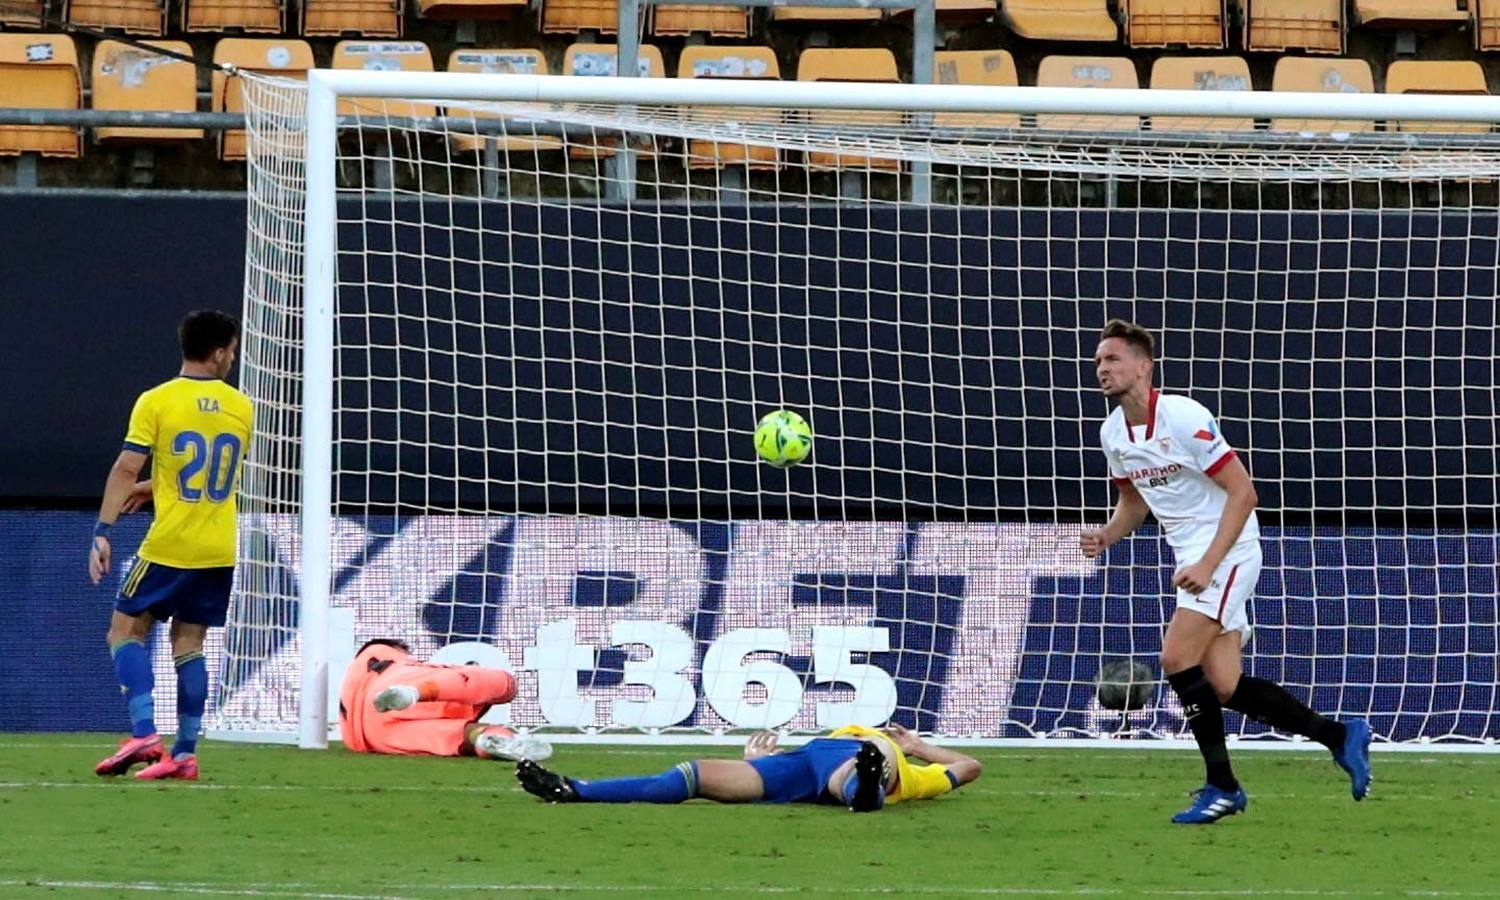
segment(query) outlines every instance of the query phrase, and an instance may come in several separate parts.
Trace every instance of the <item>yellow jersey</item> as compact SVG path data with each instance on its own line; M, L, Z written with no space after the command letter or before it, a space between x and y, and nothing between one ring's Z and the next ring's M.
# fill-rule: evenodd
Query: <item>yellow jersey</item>
M253 404L247 396L219 379L181 376L140 394L132 411L124 449L150 454L154 519L137 555L149 563L187 569L233 566L236 560L237 491L242 462L250 441L253 424Z
M905 800L931 799L951 791L957 786L944 764L934 763L919 766L911 764L899 746L882 731L864 726L852 725L835 729L828 734L829 738L852 738L864 741L881 740L892 750L897 764L898 779L895 792L887 796L886 803L893 803Z

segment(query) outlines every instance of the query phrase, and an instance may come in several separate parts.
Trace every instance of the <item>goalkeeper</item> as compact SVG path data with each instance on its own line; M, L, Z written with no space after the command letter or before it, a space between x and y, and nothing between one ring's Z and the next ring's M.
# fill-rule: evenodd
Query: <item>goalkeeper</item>
M720 802L811 803L845 806L856 812L877 811L888 802L936 798L980 777L982 764L969 756L935 746L897 724L881 731L861 726L842 727L793 751L781 752L774 734L763 731L750 736L742 760L706 759L684 762L658 775L590 781L567 778L523 759L516 774L524 790L549 802L678 803L698 797ZM914 766L911 757L925 762Z
M493 705L511 702L518 688L511 672L474 665L452 666L412 661L407 644L397 639L374 639L362 646L347 670L340 689L339 715L343 743L350 751L387 754L451 756L468 755L509 760L549 758L553 750L548 742L535 736L519 735L502 726L486 725L477 721Z

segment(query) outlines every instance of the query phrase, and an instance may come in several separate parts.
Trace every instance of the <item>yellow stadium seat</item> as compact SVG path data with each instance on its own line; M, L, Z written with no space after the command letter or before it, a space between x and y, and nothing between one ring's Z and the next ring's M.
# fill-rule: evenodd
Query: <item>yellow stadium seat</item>
M166 0L71 0L68 6L68 19L71 24L96 28L118 29L131 34L159 36L165 33L166 17Z
M312 36L329 36L356 35L371 38L395 38L401 36L405 0L303 0L302 34Z
M423 18L438 19L506 19L528 6L527 0L419 0L419 13Z
M564 53L563 74L590 77L613 77L617 70L617 45L574 43ZM665 78L665 68L660 48L650 44L640 44L637 55L637 77ZM599 158L614 155L613 147L619 145L615 137L606 137L591 145L572 140L568 156L578 159ZM654 155L654 145L646 144L636 148L640 156Z
M1043 58L1038 67L1036 85L1047 87L1080 87L1104 89L1138 89L1139 83L1134 63L1130 59L1122 57L1106 57L1054 55ZM1035 120L1038 128L1091 132L1098 131L1139 131L1141 124L1138 116L1051 114L1038 114Z
M203 31L214 32L236 29L249 33L261 33L280 34L286 30L286 9L284 0L185 0L182 12L182 29L190 32Z
M1455 61L1423 61L1402 60L1391 63L1386 72L1385 92L1393 94L1466 94L1483 95L1489 93L1484 72L1479 63L1471 60ZM1389 124L1388 129L1412 132L1451 132L1482 133L1490 130L1489 124L1480 122L1398 121Z
M1013 56L1006 50L976 50L972 51L937 51L934 56L934 82L938 84L1006 86L1020 86ZM939 113L933 116L933 128L963 129L976 128L1005 129L1020 127L1020 117L1016 114Z
M844 8L793 6L774 6L772 13L773 21L779 23L801 23L871 21L879 21L882 17L882 11L877 9Z
M1277 62L1274 72L1272 91L1315 92L1341 94L1374 92L1373 77L1368 63L1365 59L1345 58L1284 57ZM1271 120L1271 131L1310 133L1373 131L1373 121L1357 120L1329 120L1279 118Z
M357 69L385 71L433 72L434 68L430 51L426 44L412 41L375 42L360 40L343 40L334 46L331 69ZM436 107L432 104L398 100L369 100L339 99L338 115L386 116L393 117L430 117L436 115Z
M305 72L315 66L312 48L306 41L295 39L270 39L224 38L215 44L213 59L216 64L232 64L240 70L289 78L305 79ZM244 101L239 77L217 69L213 73L211 109L216 112L244 112ZM242 129L223 130L219 139L219 158L226 160L241 160L245 158L246 136Z
M1009 28L1022 37L1050 40L1114 42L1119 39L1118 27L1108 8L1107 0L1001 0L1002 17Z
M196 67L188 61L153 53L116 41L104 40L95 47L92 74L92 108L99 110L133 110L195 112L197 108L196 89ZM202 129L99 127L95 133L99 140L127 139L138 140L191 140L203 137ZM151 46L190 56L193 48L187 43L180 41L153 41Z
M518 48L514 49L469 49L455 50L450 55L445 70L451 72L475 72L489 74L513 74L548 75L549 71L545 57L538 49ZM561 138L553 136L495 137L496 147L501 152L532 152L562 149ZM472 153L483 149L486 137L455 133L452 137L453 151L461 153ZM501 118L498 114L482 110L451 107L445 113L452 117ZM454 125L455 132L462 127Z
M1469 21L1469 13L1465 4L1470 0L1353 0L1353 25L1403 29L1461 27Z
M1500 50L1500 0L1471 0L1474 18L1475 47L1480 50Z
M718 37L733 38L747 38L750 30L750 7L696 5L664 5L653 8L653 33L658 36L686 36L698 31Z
M71 37L63 34L34 34L0 33L0 108L79 109L81 101L81 82L75 45ZM24 152L35 152L46 156L77 157L81 152L81 137L77 128L52 126L0 126L0 155L14 155Z
M1248 6L1244 31L1244 48L1248 51L1271 51L1304 50L1310 53L1341 54L1344 49L1344 0L1243 0Z
M46 10L46 0L12 0L12 2L0 3L0 25L13 27L36 28L42 27L44 14Z
M811 48L803 51L798 60L797 81L821 81L899 83L900 79L895 59L889 49L847 49ZM882 131L900 130L904 122L901 112L860 112L833 110L814 110L809 113L809 121L815 124L842 125L847 129L854 122L859 129L872 128ZM865 168L889 170L900 170L899 160L825 152L808 152L807 159L808 166L815 169Z
M719 46L698 45L684 47L679 59L677 78L715 78L745 80L776 80L780 78L779 62L773 50L766 46ZM775 169L781 165L776 147L694 140L689 140L687 149L688 167L693 168L715 168L730 165L742 165L756 169ZM775 124L781 120L781 112L775 109L751 107L694 107L689 113L695 121Z
M1253 87L1248 66L1245 60L1239 56L1194 57L1161 56L1154 61L1149 87L1153 89L1195 90L1202 91L1251 91ZM1231 131L1254 130L1254 118L1227 118L1159 116L1151 119L1151 130L1164 132L1177 131Z
M1215 49L1224 48L1226 18L1223 0L1121 0L1121 8L1125 11L1126 43L1136 47L1155 47L1178 46Z
M576 33L589 30L612 35L618 31L618 6L616 0L544 0L542 11L542 32L547 33Z

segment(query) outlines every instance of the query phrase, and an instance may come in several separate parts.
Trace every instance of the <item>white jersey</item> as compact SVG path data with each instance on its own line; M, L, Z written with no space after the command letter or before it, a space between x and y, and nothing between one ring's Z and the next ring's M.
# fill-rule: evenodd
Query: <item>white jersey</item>
M1153 388L1146 425L1128 426L1122 409L1117 407L1100 427L1100 438L1112 479L1117 483L1134 485L1162 527L1180 566L1201 560L1217 532L1228 494L1211 477L1237 456L1219 430L1210 411L1187 396L1161 394ZM1252 511L1235 545L1258 544L1259 532L1257 516Z

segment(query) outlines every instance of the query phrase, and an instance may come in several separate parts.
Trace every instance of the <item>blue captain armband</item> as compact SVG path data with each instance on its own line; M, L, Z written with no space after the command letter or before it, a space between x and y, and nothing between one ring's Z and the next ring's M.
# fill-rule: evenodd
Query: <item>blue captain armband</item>
M108 523L101 520L96 521L93 531L93 538L103 537L108 538L114 523Z

